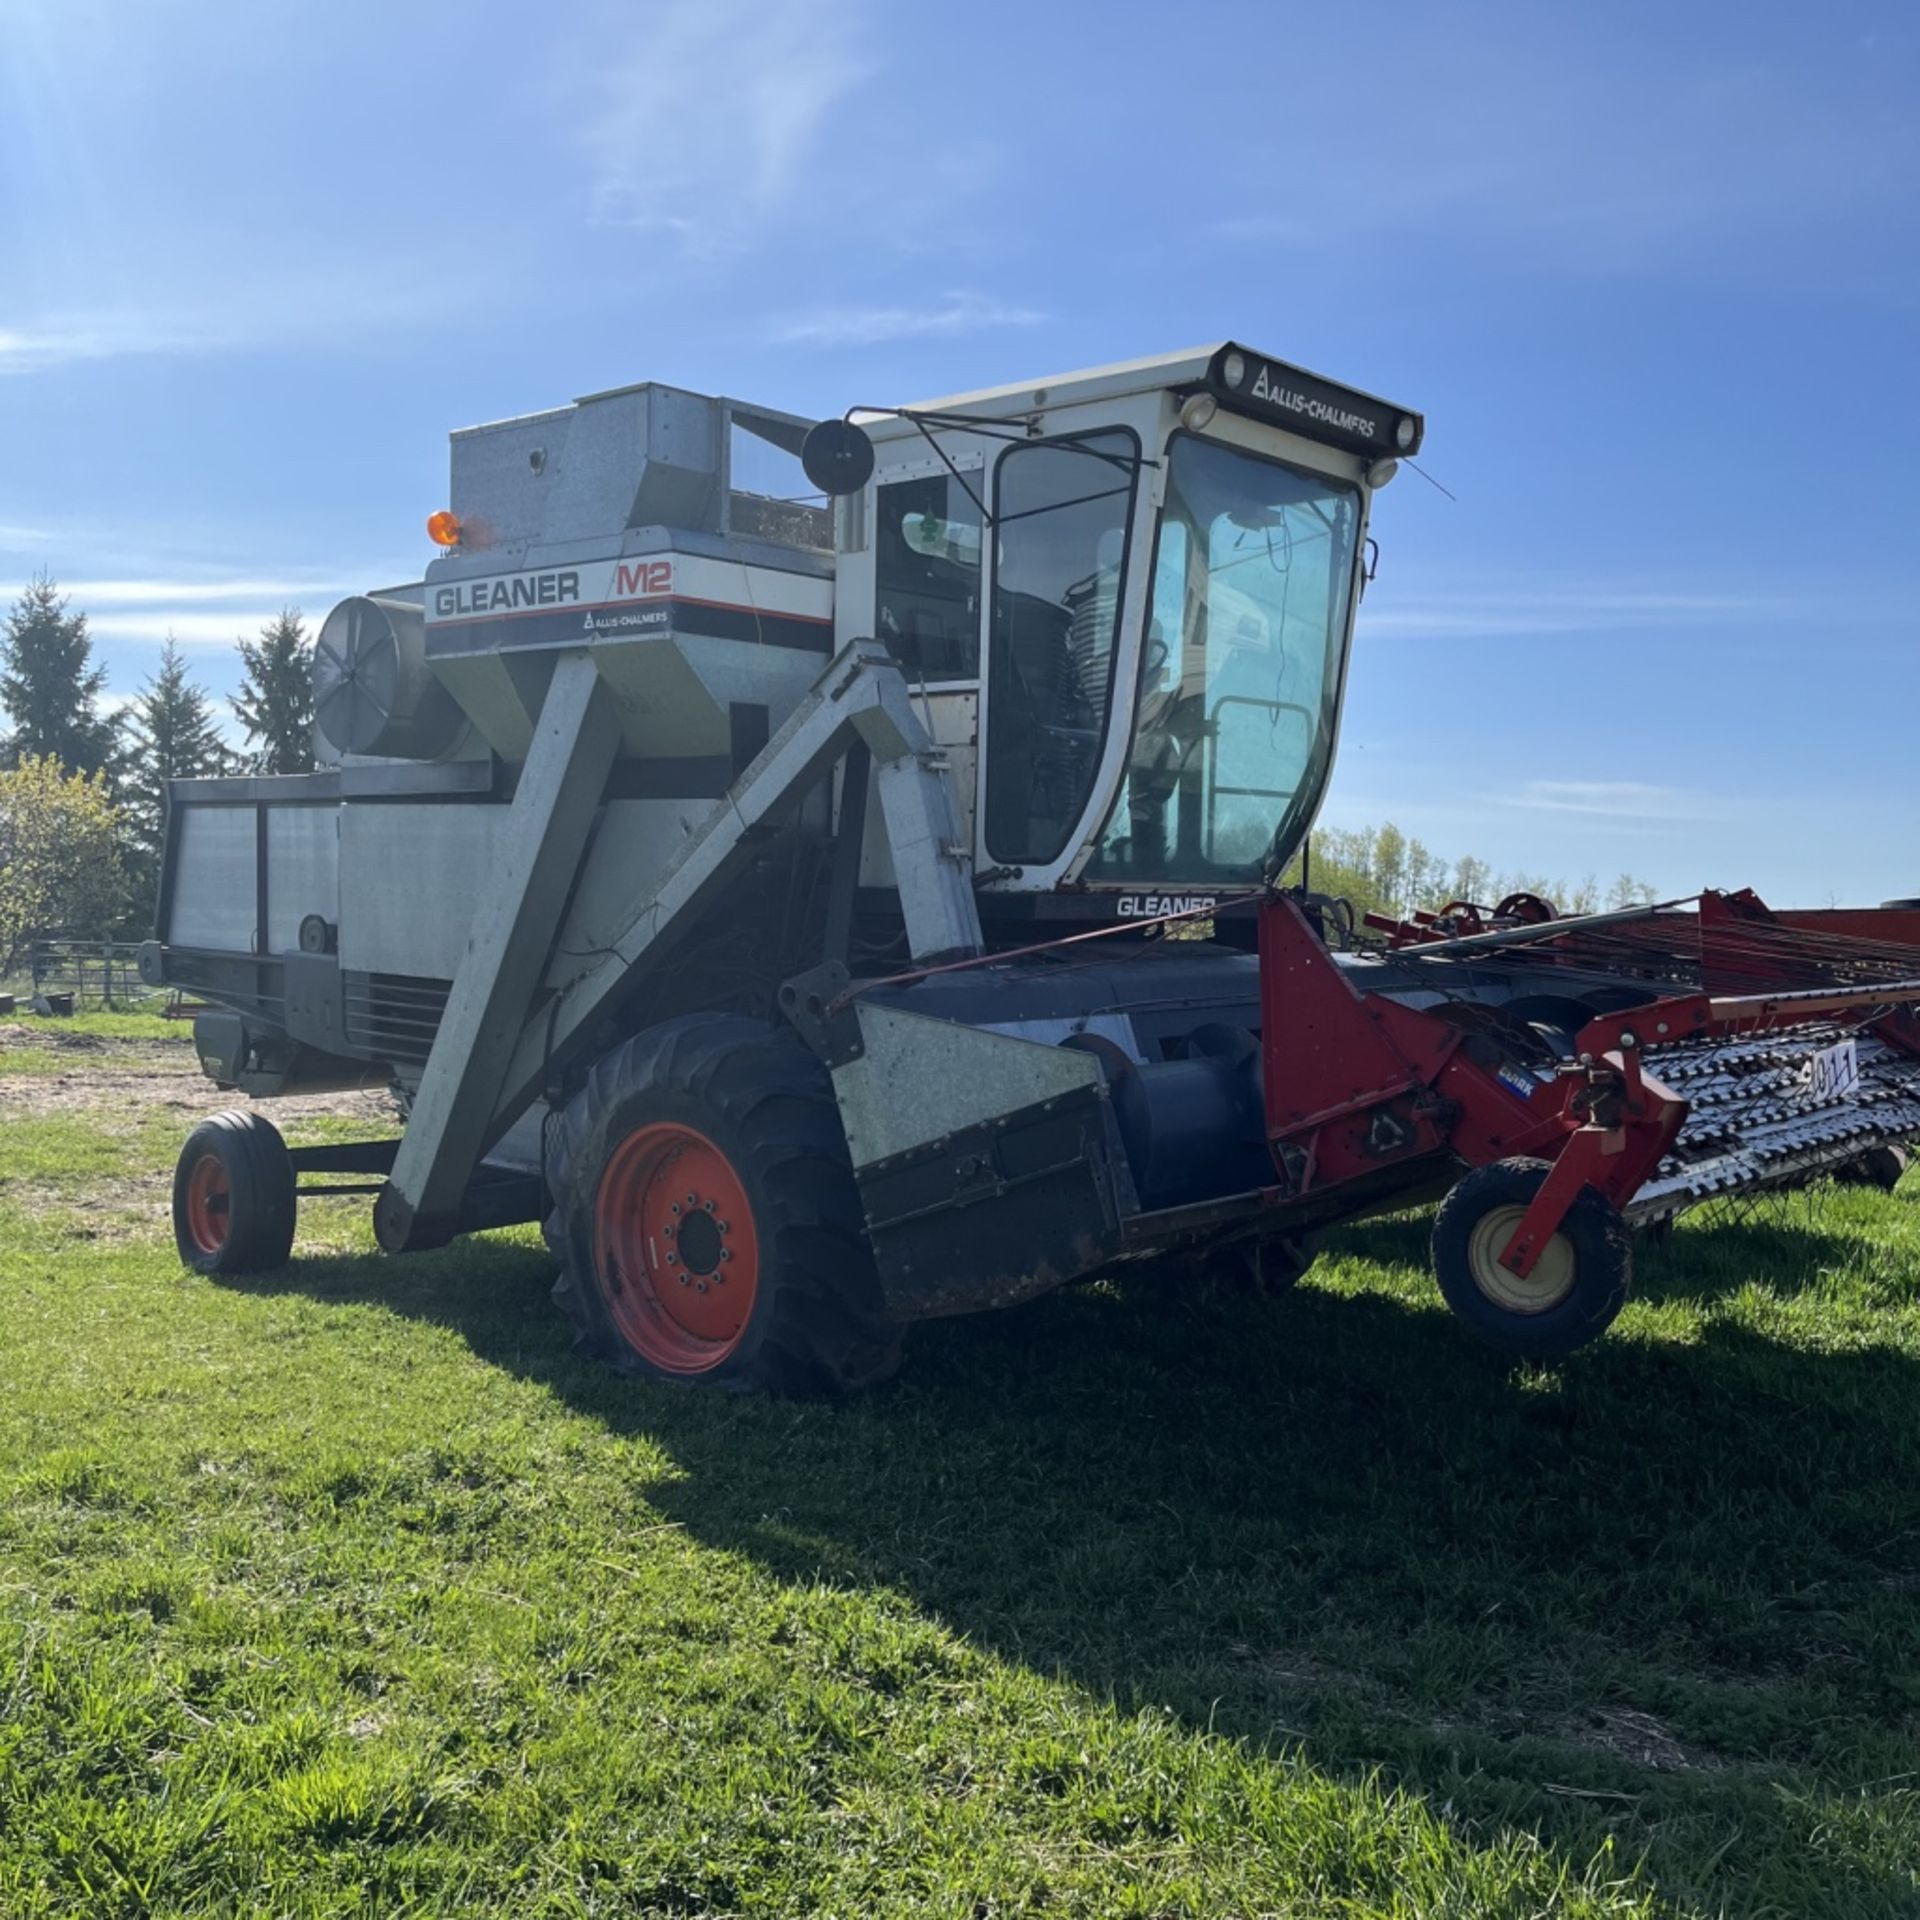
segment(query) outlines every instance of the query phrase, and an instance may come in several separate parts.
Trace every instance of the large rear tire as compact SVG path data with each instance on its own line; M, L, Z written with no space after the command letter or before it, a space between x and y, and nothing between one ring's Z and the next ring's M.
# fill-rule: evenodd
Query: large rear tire
M659 1379L795 1394L847 1393L886 1378L897 1366L904 1329L881 1318L879 1291L831 1082L795 1033L734 1015L701 1015L663 1024L624 1043L599 1061L552 1130L549 1176L556 1202L546 1236L566 1265L554 1297L574 1320L584 1344L621 1371Z
M239 1274L269 1271L286 1264L291 1252L297 1217L296 1176L282 1136L265 1116L248 1110L218 1114L198 1125L189 1136L177 1161L172 1191L172 1214L178 1252L186 1266L204 1274Z
M1472 1170L1450 1191L1437 1213L1432 1236L1432 1260L1443 1296L1468 1331L1485 1344L1518 1357L1551 1360L1563 1357L1603 1335L1627 1301L1632 1271L1632 1234L1621 1214L1598 1192L1584 1185L1529 1276L1523 1278L1499 1263L1525 1212L1550 1170L1543 1159L1510 1158Z

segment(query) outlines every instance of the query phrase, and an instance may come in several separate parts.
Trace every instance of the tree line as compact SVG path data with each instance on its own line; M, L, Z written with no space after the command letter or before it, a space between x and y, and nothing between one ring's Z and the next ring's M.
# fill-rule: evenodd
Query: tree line
M151 932L168 780L242 773L298 773L313 770L313 655L302 614L290 607L235 644L243 666L242 685L227 701L246 741L239 750L229 745L214 696L192 677L178 643L168 634L157 669L122 711L105 709L105 669L96 662L85 612L76 609L44 573L27 584L0 625L0 972L16 964L22 943L37 932L58 931L82 937L142 937Z
M1475 855L1448 860L1390 823L1359 829L1317 828L1311 838L1308 862L1296 861L1286 877L1289 884L1300 884L1304 870L1312 891L1348 900L1357 915L1374 912L1402 920L1418 910L1436 911L1457 901L1488 907L1513 894L1530 893L1548 900L1563 913L1581 914L1651 902L1657 897L1651 883L1623 871L1604 889L1594 873L1570 880L1524 870L1497 870Z

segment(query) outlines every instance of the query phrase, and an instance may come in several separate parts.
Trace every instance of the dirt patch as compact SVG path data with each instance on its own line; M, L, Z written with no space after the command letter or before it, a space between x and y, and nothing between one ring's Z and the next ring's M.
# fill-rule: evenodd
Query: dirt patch
M106 1042L101 1045L109 1057L90 1067L77 1062L72 1070L29 1077L8 1077L0 1060L0 1109L11 1118L84 1111L90 1121L114 1133L134 1131L159 1115L179 1115L190 1125L191 1118L250 1105L245 1095L217 1088L200 1073L192 1052L165 1042ZM398 1123L394 1105L384 1087L364 1090L280 1098L261 1107L283 1131L311 1116L345 1116L379 1127ZM144 1047L153 1049L152 1061L136 1067L118 1064L119 1058ZM180 1060L162 1057L184 1053Z
M0 1024L0 1052L15 1049L93 1055L109 1053L157 1057L191 1050L185 1027L179 1037L119 1036L63 1027L56 1020L30 1027L18 1023Z
M150 1133L158 1127L180 1144L202 1117L251 1105L243 1095L217 1088L200 1073L193 1049L175 1042L107 1040L93 1059L94 1045L62 1046L75 1056L72 1067L31 1077L7 1076L0 1059L0 1113L9 1124L57 1117L73 1119L127 1147L121 1165L110 1180L24 1178L13 1184L13 1198L33 1212L58 1212L76 1238L114 1241L139 1233L168 1214L173 1176L172 1153L155 1163ZM399 1114L384 1087L344 1092L295 1096L260 1104L260 1109L292 1140L298 1143L308 1122L322 1118L346 1118L372 1139L398 1131ZM96 1043L97 1036L69 1035L67 1041Z

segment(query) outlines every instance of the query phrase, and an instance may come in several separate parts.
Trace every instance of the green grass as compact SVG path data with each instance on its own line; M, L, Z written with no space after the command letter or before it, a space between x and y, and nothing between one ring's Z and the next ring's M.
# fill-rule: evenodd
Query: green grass
M87 1070L109 1055L118 1070L140 1073L168 1065L175 1047L184 1048L192 1036L190 1022L166 1019L158 1013L95 1011L62 1018L36 1015L23 1009L0 1017L0 1077L48 1077ZM172 1069L188 1055L181 1054L171 1060ZM165 1054L159 1052L159 1043L167 1043Z
M0 985L0 990L14 994L17 1007L12 1014L0 1015L0 1029L18 1026L51 1037L70 1033L118 1039L184 1038L191 1035L191 1020L165 1018L165 995L157 993L145 997L137 1009L106 1009L91 1005L70 1016L45 1016L32 1013L27 1002L34 989L30 982L17 981Z
M1749 1225L1681 1228L1609 1341L1557 1369L1513 1369L1463 1346L1421 1272L1421 1221L1342 1234L1307 1284L1279 1303L1201 1299L1147 1276L919 1333L897 1385L847 1406L800 1406L634 1386L578 1361L545 1298L552 1267L527 1231L390 1264L373 1256L356 1202L313 1204L290 1271L238 1286L183 1275L154 1208L184 1116L76 1106L0 1135L0 1915L372 1914L1305 1915L1915 1915L1920 1899L1920 1192L1798 1195Z

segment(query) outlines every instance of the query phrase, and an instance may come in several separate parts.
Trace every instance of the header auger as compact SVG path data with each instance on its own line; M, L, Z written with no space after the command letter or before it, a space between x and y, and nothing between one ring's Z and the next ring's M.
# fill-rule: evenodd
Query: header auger
M1328 904L1273 890L1313 825L1333 764L1373 494L1423 439L1420 415L1234 344L823 423L651 384L453 435L452 490L424 578L342 602L318 636L318 773L174 784L151 977L215 1003L195 1027L208 1075L248 1096L390 1084L406 1117L402 1138L289 1149L257 1111L221 1116L187 1142L173 1210L182 1257L205 1272L259 1268L288 1258L299 1191L369 1191L390 1253L538 1219L564 1268L558 1296L598 1351L639 1373L795 1390L853 1387L885 1374L911 1321L1008 1304L1115 1265L1178 1252L1292 1279L1330 1223L1442 1195L1433 1248L1443 1293L1480 1337L1514 1354L1563 1355L1605 1329L1629 1288L1632 1231L1705 1198L1876 1163L1920 1134L1920 913L1776 917L1747 895L1565 921L1530 896L1369 930L1351 951ZM734 458L757 442L801 458L826 507L736 487Z

